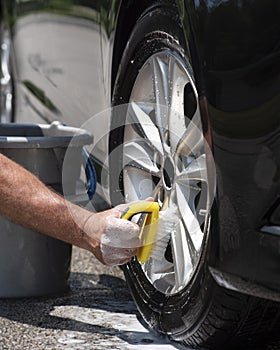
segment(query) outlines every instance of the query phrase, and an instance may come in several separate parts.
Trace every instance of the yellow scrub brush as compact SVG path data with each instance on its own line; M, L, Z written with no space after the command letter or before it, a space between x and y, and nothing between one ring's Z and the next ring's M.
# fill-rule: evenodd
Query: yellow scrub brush
M159 214L159 206L158 202L144 201L133 203L126 208L121 217L123 219L129 220L135 215L140 214L144 214L141 218L142 223L139 223L141 228L139 239L140 239L141 246L137 248L136 256L141 263L143 263L147 261L151 254L156 237L158 224Z
M141 216L140 222L137 223L141 226L140 237L141 246L137 250L136 256L141 263L144 263L151 257L156 260L161 260L163 257L161 253L165 251L170 239L171 233L176 231L176 226L179 221L178 212L176 206L169 207L159 212L159 205L157 202L145 201L133 203L128 207L127 207L122 215L122 218L129 220L135 215L140 214L146 214Z

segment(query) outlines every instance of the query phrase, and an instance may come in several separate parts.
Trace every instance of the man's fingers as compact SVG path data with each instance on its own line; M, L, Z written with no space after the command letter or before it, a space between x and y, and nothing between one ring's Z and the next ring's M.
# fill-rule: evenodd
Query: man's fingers
M138 225L134 223L127 220L120 219L113 217L107 217L105 230L101 238L101 243L108 246L119 248L134 248L138 247L140 243L139 238L140 229Z
M132 257L136 255L136 250L141 244L139 236L140 234L140 227L135 223L131 221L122 219L120 217L128 206L132 204L132 203L120 205L114 208L97 214L93 214L90 218L86 220L83 227L84 235L90 243L90 247L98 259L103 263L107 265L121 265L130 261ZM153 201L153 197L149 197L145 201ZM142 201L136 201L141 203Z
M103 260L105 264L110 266L113 265L122 265L130 261L132 257L136 255L136 249L124 249L116 248L104 245L101 245L101 249Z
M130 261L132 257L136 255L136 249L140 244L139 236L140 230L139 226L132 222L118 218L110 216L106 217L106 225L105 229L101 238L101 249L103 260L106 265L122 265Z

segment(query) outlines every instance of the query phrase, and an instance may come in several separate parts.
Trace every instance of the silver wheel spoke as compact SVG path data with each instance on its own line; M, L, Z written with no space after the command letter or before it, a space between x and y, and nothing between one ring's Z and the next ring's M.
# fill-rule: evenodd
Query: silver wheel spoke
M152 69L150 64L146 64L143 68L141 72L141 75L138 75L132 92L130 98L131 101L140 102L151 103L155 104L155 97L153 91L153 82L151 78L152 74Z
M158 56L154 56L151 61L153 77L154 89L156 105L157 104L161 106L167 106L170 104L169 89L170 89L169 84L169 71L168 62L164 62L160 55Z
M156 122L159 127L161 139L166 148L166 143L171 146L174 151L178 142L186 128L184 113L184 87L189 81L187 77L183 72L181 67L178 64L175 58L170 54L168 58L164 60L161 56L153 58L152 63L154 78L154 88L156 100L156 113L155 111Z
M185 156L188 156L192 154L195 155L199 153L202 149L204 145L204 138L202 133L200 124L200 120L198 120L199 110L197 109L193 119L189 124L187 128L184 132L179 141L176 148L176 152L177 154L181 154Z
M187 227L186 226L184 220L181 220L181 224L183 225L184 233L185 231L188 246L190 255L190 257L193 267L197 263L198 253L190 236L188 233Z
M184 283L188 276L191 272L193 268L189 250L188 244L184 230L184 228L181 222L179 222L176 227L176 231L172 232L171 235L172 254L173 258L175 277L175 283L176 289L179 289Z
M203 237L204 236L199 223L195 215L191 209L190 207L189 198L186 197L182 189L183 186L179 186L177 183L176 188L177 204L185 226L187 229L186 233L187 233L192 241L195 248L197 252L199 251L202 243Z
M154 190L152 194L152 197L157 201L160 205L161 208L164 204L166 200L166 194L164 192L163 187L163 183L161 178L158 183L155 186Z
M206 156L207 155L203 154L196 159L194 159L192 163L180 173L179 174L176 179L176 182L187 185L193 180L207 182L207 175L206 160Z
M160 177L160 171L153 161L152 159L153 155L153 149L142 139L133 141L124 144L124 149L123 166L133 166L144 171L145 172L157 177Z
M169 56L169 62L168 66L169 70L169 90L170 102L171 110L176 112L184 118L184 87L189 81L188 77L185 75L183 73L182 67L179 66L174 56ZM186 126L183 120L181 125L185 128Z
M165 133L168 129L169 115L170 98L169 94L170 86L169 88L168 70L168 66L167 62L164 62L160 55L152 58L151 63L152 68L154 89L155 101L155 115L156 123L159 129L160 136L162 143L166 149L166 137Z
M162 155L163 151L158 129L154 123L152 121L149 115L146 114L135 102L131 102L128 112L128 116L130 117L129 122L135 123L133 125L133 127L137 129L139 135L143 137L150 145Z
M180 67L174 57L170 55L169 62L169 86L170 106L169 125L170 142L171 148L173 152L175 151L177 146L178 140L180 140L183 134L186 129L186 123L184 113L184 88L189 81L189 80L185 74L183 74L182 67Z

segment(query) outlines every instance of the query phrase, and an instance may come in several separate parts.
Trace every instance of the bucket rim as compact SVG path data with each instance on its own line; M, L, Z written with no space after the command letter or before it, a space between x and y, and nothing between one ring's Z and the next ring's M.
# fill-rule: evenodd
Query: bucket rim
M70 126L66 126L57 121L50 124L41 124L19 123L6 123L0 124L0 148L39 148L76 147L93 144L93 135L86 130ZM41 136L37 134L41 132ZM29 132L32 135L28 135Z

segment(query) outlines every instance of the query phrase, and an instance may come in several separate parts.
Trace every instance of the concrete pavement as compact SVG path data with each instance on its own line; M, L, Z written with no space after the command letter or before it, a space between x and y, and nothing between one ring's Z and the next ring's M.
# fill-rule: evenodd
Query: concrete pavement
M150 332L141 324L138 312L130 295L123 277L122 271L118 268L105 267L96 260L93 255L78 248L73 248L72 269L70 280L70 291L61 296L36 298L14 299L0 299L0 350L103 350L107 349L122 350L164 350L187 349L161 338ZM266 349L253 349L256 350L280 350L280 343L267 346Z
M30 349L43 350L54 350L58 349L69 350L83 350L92 349L97 350L112 349L131 350L138 349L161 350L182 349L182 347L169 343L168 340L162 339L146 330L137 319L139 315L128 291L120 269L104 267L90 253L74 248L72 262L72 271L70 279L71 290L62 296L12 300L4 299L0 300L0 350L25 350Z

